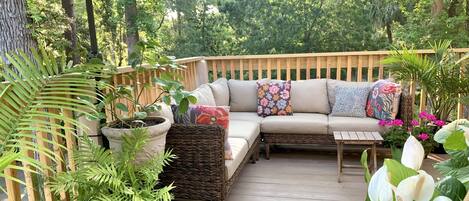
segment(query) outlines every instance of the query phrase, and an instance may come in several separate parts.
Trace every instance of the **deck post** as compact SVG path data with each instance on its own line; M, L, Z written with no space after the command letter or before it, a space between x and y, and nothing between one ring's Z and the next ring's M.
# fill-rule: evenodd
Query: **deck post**
M208 73L209 75L207 63L205 59L201 59L196 62L196 83L197 87L201 85L209 82Z

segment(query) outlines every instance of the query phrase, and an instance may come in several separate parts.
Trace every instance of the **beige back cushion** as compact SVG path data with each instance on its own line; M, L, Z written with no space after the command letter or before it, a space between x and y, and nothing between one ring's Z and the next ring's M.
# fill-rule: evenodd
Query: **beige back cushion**
M316 113L329 114L330 108L327 93L327 81L324 79L311 79L313 80L308 80L292 81L291 96L291 100L292 108L294 113L298 112L307 113Z
M221 78L208 85L212 88L211 89L217 106L227 106L229 105L229 101L230 95L229 93L228 82L226 78Z
M337 86L351 86L355 85L362 86L367 86L371 87L373 84L374 83L366 82L350 82L339 80L327 79L327 88L329 103L331 109L331 111L335 103L336 98L335 100L336 95L335 90Z
M208 84L203 84L198 87L198 88L193 91L192 90L192 95L193 95L197 98L197 102L196 105L201 105L216 106L216 102L215 101L214 96L211 89Z
M237 112L257 112L257 88L256 81L246 81L236 80L230 79L228 83L230 98L230 111Z

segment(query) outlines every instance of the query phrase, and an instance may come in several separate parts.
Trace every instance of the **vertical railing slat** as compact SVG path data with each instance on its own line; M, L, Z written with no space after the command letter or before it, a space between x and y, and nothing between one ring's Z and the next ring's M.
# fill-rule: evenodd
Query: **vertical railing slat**
M368 82L372 82L374 81L373 78L373 67L374 69L373 58L374 60L373 56L369 55L371 56L368 56L368 75L367 80Z
M347 56L347 79L345 80L349 81L352 81L352 56Z
M329 79L331 78L331 70L330 57L326 57L326 78Z
M286 75L286 80L291 80L291 59L287 58L286 59L286 72L287 70Z
M341 75L342 61L340 56L337 56L336 59L337 61L336 65L337 63L336 70L336 78L337 80L341 80Z
M320 79L321 77L321 57L316 57L316 79Z
M217 80L218 79L217 64L214 60L212 63L212 70L213 76L213 80Z
M301 66L301 62L299 57L297 58L296 59L296 80L301 80L301 69L300 71Z
M36 135L38 136L37 141L37 143L40 149L49 149L49 143L48 143L42 139L48 139L48 134L43 131L37 131L37 133ZM43 189L45 198L46 201L52 201L53 195L48 185L44 185ZM47 167L51 167L51 165L52 165L50 160L47 156L43 154L39 154L39 159L41 163ZM50 170L44 169L44 173L45 177L49 177L52 175L51 174ZM47 121L47 119L42 119L42 121Z
M311 74L310 76L312 64L312 58L310 57L307 58L306 67L306 78L307 80L311 79Z
M222 77L224 78L228 77L226 75L227 68L226 70L226 65L225 60L222 60L221 64L222 66Z
M362 80L362 72L363 62L361 54L360 56L358 56L357 74L357 82L361 82Z
M21 197L20 196L21 194L19 185L17 182L10 179L5 179L5 182L8 200L11 201L21 201ZM18 178L17 171L14 169L10 168L6 168L4 171L4 173L7 177Z
M253 80L253 64L252 59L249 59L248 62L248 78L249 80Z
M256 60L258 61L257 64L258 73L258 77L259 81L261 79L263 79L263 75L262 60L260 59Z
M268 79L272 79L272 68L271 70L272 66L272 59L267 59L267 77Z
M277 62L277 69L276 67L277 71L276 73L277 75L277 80L281 80L282 79L281 76L281 60L277 58L276 60Z
M239 60L239 66L240 76L240 80L244 80L244 73L243 64L243 60Z

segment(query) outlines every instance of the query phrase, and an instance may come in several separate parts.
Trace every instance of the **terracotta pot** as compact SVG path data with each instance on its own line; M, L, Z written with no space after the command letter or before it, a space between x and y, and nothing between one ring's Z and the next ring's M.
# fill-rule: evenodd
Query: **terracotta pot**
M163 119L162 123L150 126L144 128L148 129L149 133L149 138L147 144L143 148L141 152L137 154L136 158L136 162L142 162L147 160L165 151L166 135L171 126L170 120L164 117L148 117L147 119ZM122 147L123 135L131 133L131 129L119 128L103 127L101 130L103 134L108 138L110 147L113 152L120 152Z

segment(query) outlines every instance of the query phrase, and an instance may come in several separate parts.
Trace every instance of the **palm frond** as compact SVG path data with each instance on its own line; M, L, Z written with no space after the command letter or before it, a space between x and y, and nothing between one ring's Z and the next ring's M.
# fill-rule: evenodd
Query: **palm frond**
M54 170L25 153L29 151L33 151L55 162L62 157L56 152L51 150L50 147L55 147L62 150L67 147L53 139L65 137L62 130L76 131L76 129L87 129L77 119L64 115L64 111L71 111L76 114L85 114L91 116L97 115L93 105L83 98L96 98L95 88L97 84L96 77L105 76L102 65L85 65L73 66L65 62L65 57L56 57L42 48L38 51L32 50L32 59L23 52L16 54L7 54L6 57L12 66L1 64L0 75L5 81L0 88L0 164L9 164L8 166L0 165L0 171L9 168L17 169L22 168L13 161L26 162L40 172L45 169Z

